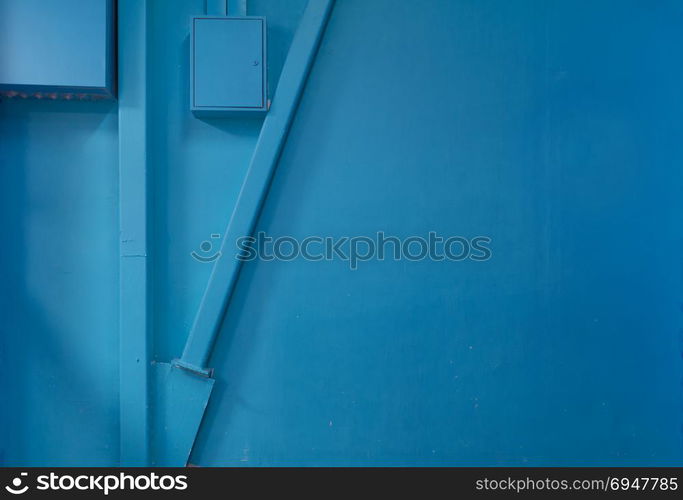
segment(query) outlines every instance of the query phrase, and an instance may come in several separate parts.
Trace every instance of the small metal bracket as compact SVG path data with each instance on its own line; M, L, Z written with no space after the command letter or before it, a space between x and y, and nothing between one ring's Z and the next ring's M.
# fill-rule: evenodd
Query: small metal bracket
M177 367L184 370L196 375L207 378L213 378L213 368L205 368L199 367L189 363L187 363L179 359L175 359L170 362L173 367Z

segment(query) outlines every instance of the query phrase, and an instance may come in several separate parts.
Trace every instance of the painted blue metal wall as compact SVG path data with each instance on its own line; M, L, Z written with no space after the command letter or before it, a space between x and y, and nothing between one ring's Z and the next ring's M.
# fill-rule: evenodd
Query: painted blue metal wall
M675 48L683 43L683 7L677 1L446 1L337 0L257 228L273 235L424 235L428 232L492 238L493 258L485 263L369 261L352 273L345 262L253 262L244 266L210 363L215 369L216 385L190 461L200 465L680 465L683 461L682 350L683 153L680 92L683 62ZM0 102L0 204L5 238L1 249L0 404L2 464L38 465L119 463L119 344L118 104ZM167 362L181 353L211 268L189 255L228 223L262 123L260 118L196 119L188 108L189 18L203 13L204 0L152 0L147 3L146 34L147 163L150 173L151 358ZM268 17L269 83L272 94L306 0L249 0L249 14ZM121 24L119 38L132 37Z
M369 261L352 273L345 262L258 262L245 265L212 361L218 381L191 461L203 465L495 465L587 465L680 464L682 459L681 262L683 159L680 86L683 76L682 56L669 48L681 45L683 12L680 2L429 1L415 2L340 0L336 5L258 227L273 236L372 235L381 230L404 237L435 230L444 235L491 235L493 258L483 263Z
M24 101L0 102L0 208L3 236L0 248L0 424L0 463L4 465L112 465L118 462L118 360L117 111L114 103Z

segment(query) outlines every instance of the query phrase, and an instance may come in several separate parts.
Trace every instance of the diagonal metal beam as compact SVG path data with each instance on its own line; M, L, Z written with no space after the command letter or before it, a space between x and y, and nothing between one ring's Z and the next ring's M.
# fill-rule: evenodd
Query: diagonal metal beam
M152 464L158 466L183 466L187 463L215 381L207 363L227 305L233 292L240 266L238 259L222 258L216 261L181 359L166 363L154 363L155 380L152 407ZM231 254L226 250L239 236L252 234L297 108L333 4L333 0L309 0L286 60L271 109L265 120L235 208L225 234L222 251L223 257Z
M272 105L265 120L244 182L225 234L221 249L221 257L215 263L181 358L177 364L206 375L208 360L226 308L233 292L242 261L231 257L235 242L239 237L251 235L259 215L294 117L323 33L335 0L310 0L289 51Z

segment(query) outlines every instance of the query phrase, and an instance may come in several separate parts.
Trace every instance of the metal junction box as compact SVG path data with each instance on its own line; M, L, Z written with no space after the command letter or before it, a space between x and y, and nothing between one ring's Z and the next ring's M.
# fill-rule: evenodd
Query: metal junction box
M261 113L267 110L266 20L262 17L222 17L203 16L192 18L191 36L190 95L192 112L201 116L217 116L238 113Z
M115 46L114 0L0 0L0 95L6 97L68 99L112 98L114 94L115 68Z

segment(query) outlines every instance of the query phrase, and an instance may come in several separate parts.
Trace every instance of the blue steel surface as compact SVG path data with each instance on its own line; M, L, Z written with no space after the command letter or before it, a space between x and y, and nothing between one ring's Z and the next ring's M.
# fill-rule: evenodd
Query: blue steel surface
M52 92L70 92L108 94L113 93L114 60L113 5L112 0L0 0L0 89L9 90Z
M204 14L211 16L226 16L228 8L228 0L205 0L205 10Z
M262 17L215 17L204 16L192 18L191 47L191 107L193 111L220 113L240 111L265 111L267 105L266 100L266 20Z
M153 377L152 381L156 387L150 404L152 422L151 465L162 467L182 467L186 465L215 381L211 378L198 375L189 371L175 363L154 363L152 373Z
M0 397L0 465L115 465L120 462L119 382L129 374L119 374L119 307L118 118L117 103L24 101L0 101L0 215L4 237L0 252ZM148 0L148 162L154 182L151 189L153 272L153 330L149 333L156 358L167 360L180 354L210 269L189 257L205 236L208 227L218 231L226 225L263 119L221 120L197 120L189 109L189 18L203 13L205 0ZM270 88L274 90L291 38L307 0L250 0L250 13L270 18L268 38L274 46L268 61ZM120 25L119 41L139 36L127 23Z
M247 0L232 0L228 2L227 9L227 14L231 16L246 16L248 13L248 9Z
M679 97L683 76L683 5L679 1L497 0L339 0L336 4L256 228L273 236L424 235L432 229L446 235L490 235L493 255L489 262L367 261L351 273L346 262L248 262L242 269L208 366L215 367L215 386L190 462L204 465L683 465L683 283L683 100ZM0 106L0 314L0 465L113 465L120 462L119 353L118 116L116 103L1 101ZM155 360L168 361L180 355L212 267L189 256L212 234L223 230L234 207L263 118L197 119L189 108L190 18L204 13L205 0L147 0L147 165L149 169L150 345ZM307 0L249 0L249 14L268 17L269 83L274 94L283 61ZM154 402L166 397L150 377ZM120 23L120 38L134 36Z
M0 225L3 239L0 248L0 445L0 466L59 466L76 465L113 466L119 461L118 340L118 307L117 116L115 103L16 100L0 102Z
M257 261L244 265L212 358L216 384L191 461L201 465L681 465L683 461L681 377L683 198L683 101L680 96L683 54L670 48L683 44L683 6L680 2L608 1L448 1L340 0L335 7L257 228L273 236L397 234L404 237L434 230L446 235L491 236L493 256L488 262L368 261L351 273L347 262Z

